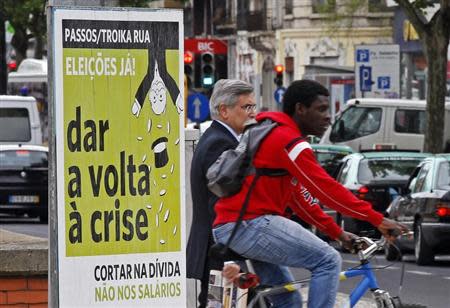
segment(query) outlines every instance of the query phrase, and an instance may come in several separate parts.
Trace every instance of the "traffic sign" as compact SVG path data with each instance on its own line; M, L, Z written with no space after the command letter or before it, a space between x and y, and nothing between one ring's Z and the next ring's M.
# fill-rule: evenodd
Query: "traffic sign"
M389 89L390 87L390 77L388 76L382 76L378 77L378 88L381 89Z
M372 76L372 68L369 66L367 66L361 65L359 71L360 88L361 92L370 92L372 89L372 83L373 85Z
M358 50L357 51L357 62L369 62L370 58L370 54L369 49L360 49Z
M400 49L399 45L393 44L387 44L383 45L358 45L355 49L355 91L356 97L377 98L396 98L400 97Z
M286 88L284 87L278 87L274 92L274 98L277 103L281 104L284 95L286 91Z
M207 119L209 115L209 99L204 95L200 93L195 93L188 96L188 107L187 105L188 110L187 114L189 119L194 122L201 122Z

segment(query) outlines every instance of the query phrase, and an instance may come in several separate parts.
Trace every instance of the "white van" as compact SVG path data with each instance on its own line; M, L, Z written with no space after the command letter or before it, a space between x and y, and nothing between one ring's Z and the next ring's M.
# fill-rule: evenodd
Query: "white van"
M360 99L353 99L348 101L345 108L331 127L328 128L321 140L320 143L331 144L348 145L355 151L381 149L416 150L422 151L426 124L426 118L425 113L426 105L425 101L397 99L388 99L362 98ZM445 152L450 152L450 101L445 104L444 148Z
M42 130L43 142L48 143L48 103L47 82L48 78L47 69L47 59L38 59L26 58L19 65L17 72L10 72L8 75L8 95L26 95L33 96L37 102L41 125Z
M40 119L35 98L31 96L18 96L0 95L0 144L28 144L41 145L43 141L41 128Z

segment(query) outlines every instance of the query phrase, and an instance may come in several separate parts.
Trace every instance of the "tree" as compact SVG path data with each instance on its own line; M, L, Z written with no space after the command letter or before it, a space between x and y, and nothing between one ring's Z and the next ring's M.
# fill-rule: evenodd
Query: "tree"
M424 152L437 153L442 152L444 148L443 142L446 84L447 54L450 36L450 0L394 0L404 11L420 37L427 62L428 67L427 82L427 105L426 109L427 113L427 125L425 133ZM363 8L367 6L368 0L342 0L337 2L334 0L327 0L318 8L321 13L327 14L331 30L343 27L350 33L355 19L363 10ZM424 9L435 5L440 6L431 18L427 20ZM374 1L369 1L369 5L383 7L384 0ZM446 150L450 149L450 142L445 145ZM339 2L339 7L335 6Z
M422 0L416 0L412 1L404 0L395 0L403 9L419 35L423 45L428 66L427 93L427 126L425 134L424 151L434 153L442 152L444 147L443 142L445 105L446 85L447 55L450 36L450 0L439 0L440 7L434 14L428 22L424 15L423 9L433 5L432 1ZM450 144L446 144L447 149Z
M11 43L15 50L16 54L16 61L18 66L25 57L29 44L29 39L33 37L35 38L36 45L35 50L35 58L42 58L46 36L46 19L45 12L46 0L24 0L20 1L16 0L2 0L0 9L2 10L5 20L8 20L14 29L14 34L12 38Z
M15 31L11 43L16 53L16 58L17 66L25 58L29 45L30 38L35 38L35 46L34 57L38 59L42 58L44 54L47 30L46 17L46 10L47 0L0 0L0 9L3 14L4 19L9 21ZM139 7L146 7L151 0L118 0L118 6Z

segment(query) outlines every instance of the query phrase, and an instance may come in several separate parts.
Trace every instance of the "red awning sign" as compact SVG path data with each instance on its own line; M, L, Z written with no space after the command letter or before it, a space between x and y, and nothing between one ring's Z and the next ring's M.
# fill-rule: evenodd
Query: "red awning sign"
M227 46L226 42L220 40L214 39L185 39L184 41L185 47L185 51L189 51L195 54L199 54L203 53L208 52L215 54L222 54L227 55Z

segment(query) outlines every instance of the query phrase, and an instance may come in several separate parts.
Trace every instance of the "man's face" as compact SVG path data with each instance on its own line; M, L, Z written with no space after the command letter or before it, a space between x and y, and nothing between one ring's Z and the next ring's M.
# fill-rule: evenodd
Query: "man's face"
M240 95L236 104L232 107L228 107L223 105L219 106L220 120L230 126L237 134L241 134L244 129L244 123L248 120L254 118L256 115L256 104L253 92L252 94L246 94Z
M330 124L329 103L327 96L319 95L317 99L313 102L309 108L299 103L296 111L298 115L300 128L303 135L309 135L322 136L323 134Z

